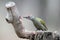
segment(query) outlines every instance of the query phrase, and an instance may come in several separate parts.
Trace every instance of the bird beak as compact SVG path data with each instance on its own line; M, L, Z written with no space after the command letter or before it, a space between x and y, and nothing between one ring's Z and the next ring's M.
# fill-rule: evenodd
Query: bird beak
M22 17L27 19L29 17Z
M28 17L24 17L22 18L31 19Z

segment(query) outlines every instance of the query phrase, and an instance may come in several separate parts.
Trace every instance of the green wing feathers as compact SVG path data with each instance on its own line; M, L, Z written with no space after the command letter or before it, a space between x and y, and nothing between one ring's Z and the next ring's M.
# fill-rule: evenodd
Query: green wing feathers
M48 29L46 26L46 25L45 21L41 19L40 21L42 25L43 23L43 25L46 29L47 31Z
M47 31L48 29L46 26L46 25L45 21L40 18L36 18L46 29Z

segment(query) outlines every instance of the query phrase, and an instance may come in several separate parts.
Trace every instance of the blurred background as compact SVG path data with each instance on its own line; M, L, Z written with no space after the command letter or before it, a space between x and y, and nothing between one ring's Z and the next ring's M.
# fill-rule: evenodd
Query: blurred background
M5 5L7 2L12 1L16 3L17 9L18 9L19 13L20 16L27 16L27 15L33 15L34 16L42 18L43 20L45 20L46 24L49 30L48 31L52 31L53 32L53 31L58 31L60 33L60 0L0 0L0 39L3 40L5 39L5 40L11 39L11 40L17 40L14 37L18 38L17 37L15 33L13 26L5 21L5 17L7 13L6 8L5 8ZM23 23L26 29L28 29L28 30L36 30L36 28L34 27L33 23L30 20L23 19L24 20ZM14 39L11 39L11 38L14 38ZM7 38L8 37L8 39ZM6 37L6 38L5 38Z

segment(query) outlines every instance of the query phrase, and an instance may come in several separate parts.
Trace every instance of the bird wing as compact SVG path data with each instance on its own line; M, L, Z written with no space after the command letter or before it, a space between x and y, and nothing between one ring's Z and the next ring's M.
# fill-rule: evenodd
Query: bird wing
M42 23L44 27L48 30L48 27L47 29L45 21L41 19L40 23L41 21L41 25Z
M46 27L45 21L40 18L35 18L47 29L45 30L49 29Z

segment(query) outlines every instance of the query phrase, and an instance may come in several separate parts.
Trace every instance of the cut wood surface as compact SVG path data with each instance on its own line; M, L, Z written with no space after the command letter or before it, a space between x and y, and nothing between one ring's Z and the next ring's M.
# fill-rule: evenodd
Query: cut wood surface
M4 16L0 14L0 40L30 40L28 39L18 38L18 37L15 32L14 29L11 24L9 24L5 21L5 17L2 17Z

